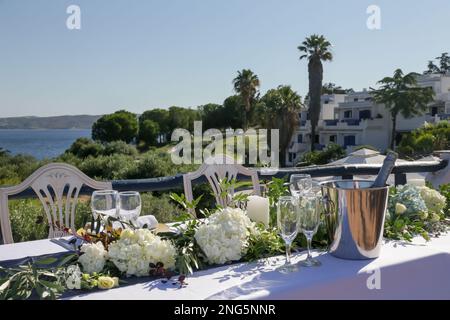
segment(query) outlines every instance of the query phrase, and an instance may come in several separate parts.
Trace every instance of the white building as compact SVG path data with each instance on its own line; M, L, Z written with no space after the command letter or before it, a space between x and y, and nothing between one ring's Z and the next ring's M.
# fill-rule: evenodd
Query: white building
M336 143L346 148L347 152L351 152L354 146L363 145L371 145L384 152L389 146L392 124L390 113L382 104L375 103L371 94L366 89L362 91L343 94L322 95L322 109L318 124L314 141L319 149L330 143ZM398 115L396 127L397 139L403 133L408 132L422 126L426 122L433 123L441 120L450 118L450 75L433 74L431 75L420 75L417 79L419 86L433 88L435 95L435 101L430 104L428 109L422 116L406 119L402 116ZM311 127L307 111L301 111L300 116L300 127L293 136L287 156L287 165L292 165L296 163L302 153L310 149L311 137L310 133Z

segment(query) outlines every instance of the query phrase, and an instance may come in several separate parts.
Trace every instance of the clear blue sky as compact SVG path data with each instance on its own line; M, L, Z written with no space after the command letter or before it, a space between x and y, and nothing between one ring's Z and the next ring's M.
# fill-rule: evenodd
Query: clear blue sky
M233 92L231 82L241 68L251 68L260 78L262 92L282 84L289 84L304 97L307 90L307 62L298 60L299 54L296 48L305 37L313 33L324 34L333 44L334 62L324 64L324 81L359 90L373 85L382 77L391 74L397 66L406 71L424 71L428 60L449 49L450 0L411 1L403 0L344 0L340 1L324 0L137 0L127 1L73 0L69 1L43 0L0 0L0 117L34 115L41 116L71 114L104 114L123 108L139 113L152 107L195 106L211 102L220 103ZM66 25L66 9L71 3L81 6L81 30L67 30ZM368 30L366 9L371 3L381 7L381 30Z

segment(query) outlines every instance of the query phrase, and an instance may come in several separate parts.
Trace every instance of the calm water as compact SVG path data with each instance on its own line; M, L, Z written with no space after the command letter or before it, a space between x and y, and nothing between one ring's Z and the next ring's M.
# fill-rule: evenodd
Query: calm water
M5 129L0 129L0 147L9 151L13 154L28 154L40 159L56 157L62 153L79 137L91 137L91 130L79 129L53 129L49 130Z

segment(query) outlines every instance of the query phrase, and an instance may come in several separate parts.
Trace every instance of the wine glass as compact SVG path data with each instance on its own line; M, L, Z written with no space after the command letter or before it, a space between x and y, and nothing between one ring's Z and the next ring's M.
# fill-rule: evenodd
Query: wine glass
M301 194L308 192L312 187L312 179L310 175L308 174L294 174L290 176L290 191L292 195L298 198Z
M292 196L281 196L277 204L277 223L280 234L286 245L286 262L283 266L279 268L279 272L286 273L292 272L298 270L297 265L291 263L290 254L292 241L294 240L298 233L299 227L299 217L297 205L297 199Z
M105 216L118 217L119 207L120 209L119 201L118 192L113 190L101 190L97 191L94 191L91 198L91 207L93 215L95 220L100 216Z
M139 216L141 212L141 197L139 192L131 191L125 192L119 192L120 204L120 208L119 215L121 219L134 225L135 225Z
M311 188L309 192L312 193L313 193L320 197L322 196L322 189L321 182L313 179L312 181Z
M320 261L314 259L311 255L311 245L312 239L318 228L320 223L321 206L322 202L320 197L315 193L307 193L300 197L299 202L300 229L306 237L307 241L307 250L308 252L306 260L301 261L301 265L308 267L321 265Z

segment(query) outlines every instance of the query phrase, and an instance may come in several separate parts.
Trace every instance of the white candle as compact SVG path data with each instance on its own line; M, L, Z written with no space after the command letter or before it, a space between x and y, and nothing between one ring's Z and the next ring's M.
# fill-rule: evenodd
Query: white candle
M249 196L247 206L247 214L250 219L255 222L262 222L267 228L269 225L269 199L264 197L256 196Z

